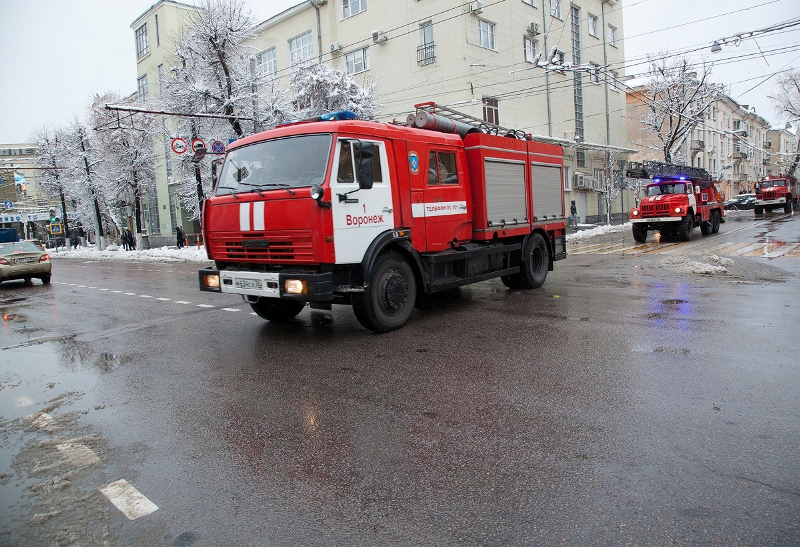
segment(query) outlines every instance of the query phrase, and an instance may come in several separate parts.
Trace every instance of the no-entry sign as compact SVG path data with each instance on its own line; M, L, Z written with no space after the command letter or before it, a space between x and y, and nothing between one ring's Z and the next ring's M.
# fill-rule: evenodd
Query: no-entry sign
M194 138L191 143L191 147L194 152L197 152L202 149L206 149L205 143L202 139L198 138Z
M171 142L171 148L175 154L184 154L187 150L187 145L185 141L181 138L174 138Z

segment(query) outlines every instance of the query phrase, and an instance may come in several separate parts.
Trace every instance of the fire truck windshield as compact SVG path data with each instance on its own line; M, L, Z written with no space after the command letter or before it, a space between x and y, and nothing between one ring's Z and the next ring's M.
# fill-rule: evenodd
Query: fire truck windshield
M647 196L654 196L672 194L686 194L686 184L682 182L679 183L664 183L648 186L647 191Z
M328 162L331 150L332 136L328 134L315 134L284 138L260 142L232 150L226 156L215 192L216 195L225 195L263 190L321 185L325 182Z

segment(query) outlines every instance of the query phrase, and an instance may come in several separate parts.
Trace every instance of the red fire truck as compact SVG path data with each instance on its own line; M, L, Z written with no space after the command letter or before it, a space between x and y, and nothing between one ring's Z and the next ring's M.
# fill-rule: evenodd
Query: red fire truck
M561 147L514 136L487 134L475 127L420 109L403 125L354 120L354 114L345 111L288 124L237 141L228 148L212 195L203 203L202 230L207 253L216 267L199 270L200 290L240 294L260 317L274 322L295 317L308 302L315 309L331 309L331 304L351 305L360 324L378 333L400 328L407 322L414 306L427 302L426 295L499 276L510 288L535 288L542 285L555 260L567 258Z
M702 235L706 236L719 231L720 223L724 221L724 204L713 180L705 169L658 162L645 162L643 163L630 163L626 176L630 178L652 179L651 183L647 184L645 194L638 207L632 208L629 215L632 225L633 237L638 242L645 242L648 230L655 230L674 234L684 241L689 241L695 225L700 225Z
M789 214L792 210L798 206L798 184L794 174L800 159L800 152L795 157L791 166L786 174L768 175L755 185L756 200L754 209L755 215L761 215L765 210L770 212L774 209L778 209L782 208L784 213Z

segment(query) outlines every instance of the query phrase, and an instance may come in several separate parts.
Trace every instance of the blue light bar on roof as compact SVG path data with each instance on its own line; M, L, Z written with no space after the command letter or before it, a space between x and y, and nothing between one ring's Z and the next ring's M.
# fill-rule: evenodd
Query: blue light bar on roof
M356 115L354 112L347 110L343 110L341 111L333 112L320 115L319 119L323 121L346 120L351 120L356 119Z
M653 179L653 182L656 183L661 182L661 179L655 178L657 179Z

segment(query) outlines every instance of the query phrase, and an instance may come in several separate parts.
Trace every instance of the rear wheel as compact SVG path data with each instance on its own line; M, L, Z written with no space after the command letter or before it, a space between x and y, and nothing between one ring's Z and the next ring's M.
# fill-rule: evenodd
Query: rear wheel
M41 276L40 279L44 285L46 285L50 283L51 279L51 274L48 274Z
M716 234L717 233L719 232L721 221L721 216L719 211L713 211L712 214L712 233Z
M276 298L265 298L261 297L257 302L250 302L251 307L256 314L266 320L278 322L287 320L293 318L303 310L305 303L300 301L290 300L284 300Z
M713 224L713 220L714 214L712 212L708 221L702 221L700 225L701 234L704 236L709 236L712 232Z
M415 306L417 286L413 270L406 260L397 252L391 251L381 255L377 260L373 270L372 280L364 293L352 295L353 309L357 319L364 327L375 332L383 333L400 328L407 322Z
M783 208L785 214L790 214L792 211L792 200L790 199L789 198L784 206L784 210Z
M635 223L632 225L632 229L634 240L640 243L644 243L646 241L648 229L646 224Z
M691 238L692 232L694 228L693 217L688 213L681 221L678 230L678 237L683 241L689 241Z
M546 280L549 264L549 254L547 242L541 234L537 233L533 233L528 236L523 245L521 256L521 267L519 273L500 277L502 281L507 287L514 289L531 289L540 287Z

